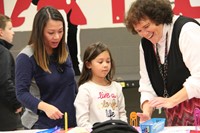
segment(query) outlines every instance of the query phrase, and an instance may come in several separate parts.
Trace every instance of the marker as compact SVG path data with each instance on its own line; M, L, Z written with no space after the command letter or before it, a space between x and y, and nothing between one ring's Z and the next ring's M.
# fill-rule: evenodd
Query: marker
M65 133L69 132L68 131L68 115L66 111L64 114L65 129Z

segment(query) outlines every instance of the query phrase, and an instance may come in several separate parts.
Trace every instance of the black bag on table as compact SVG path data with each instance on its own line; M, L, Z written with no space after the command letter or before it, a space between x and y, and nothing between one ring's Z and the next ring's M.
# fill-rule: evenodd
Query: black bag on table
M99 122L94 124L92 128L92 132L90 133L139 133L135 128L131 126L127 123L121 120L108 120L104 122Z

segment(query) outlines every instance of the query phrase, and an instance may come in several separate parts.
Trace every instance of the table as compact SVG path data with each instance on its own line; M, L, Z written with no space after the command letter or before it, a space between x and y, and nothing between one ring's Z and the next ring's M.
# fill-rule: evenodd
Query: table
M33 130L24 130L10 131L0 131L0 133L38 133L36 132L47 130L45 129L35 129ZM72 128L68 130L68 133L89 133L87 132L86 131L84 128L79 127L74 127L76 128ZM62 129L61 131L57 131L60 133L64 133L64 132Z
M195 130L195 126L175 126L173 127L165 127L163 131L159 132L162 133L190 133L190 130Z
M195 130L195 126L172 126L170 127L164 127L164 130L163 130L158 133L190 133L190 130ZM139 128L135 128L138 129L139 131Z
M170 127L165 127L164 130L163 130L158 133L191 133L188 131L193 130L195 130L195 126L174 126ZM37 129L39 130L25 130L11 131L1 132L0 130L0 133L37 133L39 131L43 131L41 130ZM71 130L67 132L70 133L78 133L74 131L76 130ZM139 129L138 127L137 129Z

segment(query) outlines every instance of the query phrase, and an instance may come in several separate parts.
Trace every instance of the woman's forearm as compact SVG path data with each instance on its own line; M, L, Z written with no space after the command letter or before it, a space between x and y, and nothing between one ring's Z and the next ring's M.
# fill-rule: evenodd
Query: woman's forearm
M171 100L169 101L172 101L173 105L175 106L182 102L186 100L188 100L188 95L186 89L183 87L182 89L177 92L177 93L170 97Z

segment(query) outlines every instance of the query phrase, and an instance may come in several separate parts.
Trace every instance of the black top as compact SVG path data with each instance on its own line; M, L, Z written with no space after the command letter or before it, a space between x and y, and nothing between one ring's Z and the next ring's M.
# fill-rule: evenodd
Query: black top
M15 91L15 84L14 79L15 81L15 66L14 59L12 55L9 50L13 45L4 40L0 39L0 123L1 121L0 127L0 131L2 131L7 130L7 131L16 129L17 128L22 127L20 117L20 115L15 113L16 109L17 109L21 107L21 104L17 101Z

